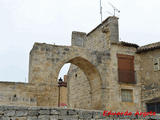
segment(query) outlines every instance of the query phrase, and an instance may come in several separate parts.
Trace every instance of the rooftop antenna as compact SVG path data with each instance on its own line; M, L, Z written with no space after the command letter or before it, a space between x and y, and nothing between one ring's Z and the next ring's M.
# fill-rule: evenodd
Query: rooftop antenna
M120 13L120 10L115 7L114 5L109 2L107 3L113 8L114 12L113 16L117 15L116 14L116 12Z
M102 11L102 0L100 0L100 10L101 22L102 23L103 16Z
M25 78L25 84L27 81L25 76Z
M114 16L112 15L114 14L108 11L104 11L106 12L110 15Z

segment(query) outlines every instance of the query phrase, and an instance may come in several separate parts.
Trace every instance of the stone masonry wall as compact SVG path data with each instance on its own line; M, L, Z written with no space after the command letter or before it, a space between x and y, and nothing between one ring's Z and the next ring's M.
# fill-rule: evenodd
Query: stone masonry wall
M121 116L119 117L115 116L113 117L112 115L108 116L103 116L103 111L93 110L74 109L65 109L59 108L41 107L26 107L8 106L0 106L0 120L115 120L115 117L117 120L120 118L124 120L126 117L125 116ZM140 120L141 116L134 116L135 113L132 113L134 119ZM160 118L160 115L157 114L154 118Z
M91 92L89 82L87 78L83 72L83 71L78 68L77 66L73 65L72 65L69 71L68 89L69 93L68 96L69 98L68 103L69 101L69 106L73 108L75 108L90 109L91 107Z
M104 108L110 104L108 99L109 97L109 90L110 70L110 51L109 53L110 43L113 42L117 42L119 41L118 24L118 19L115 17L109 17L109 18L105 20L105 21L92 31L88 34L87 34L80 32L73 32L72 35L72 46L79 46L86 49L91 50L94 52L91 54L95 54L97 59L96 61L97 63L95 67L101 68L99 69L99 73L101 73L102 85L101 89L102 91L102 96L101 100L104 102L102 104L103 108ZM72 64L68 73L70 75L69 80L70 81L69 85L70 89L69 96L68 101L69 99L69 103L72 107L85 108L89 109L89 107L91 103L90 98L92 94L89 90L90 88L87 77L86 76L82 70L78 68L77 69L73 69L75 68ZM74 76L77 74L77 77ZM77 98L81 98L80 100ZM92 88L95 89L97 88ZM84 103L86 104L81 104Z
M137 48L132 47L128 47L115 44L112 44L111 49L111 63L109 67L110 69L110 78L108 82L109 82L109 99L108 99L110 104L109 106L105 106L109 109L115 111L124 111L128 110L133 112L139 110L140 112L141 108L141 93L140 78L138 73L139 71L140 66L139 63L139 57L135 55L136 49ZM136 84L129 84L121 83L121 85L118 81L118 63L117 54L131 55L134 56L134 62L135 78L137 82ZM121 97L121 89L129 89L133 90L133 102L122 102Z
M10 105L27 106L58 106L58 98L56 93L58 93L58 87L53 85L43 84L39 84L23 83L5 82L0 82L0 105Z
M118 25L118 18L114 17L110 17L108 18L103 23L103 25L101 24L94 30L90 33L87 36L87 38L85 42L84 41L84 46L85 48L99 51L104 51L110 48L110 43L113 42L118 42L119 40L119 34L118 30L119 32Z
M98 55L97 56L97 62L102 64L101 65L97 67L101 68L99 69L100 73L103 73L101 77L102 77L102 88L103 108L106 108L110 110L119 111L124 111L128 110L132 111L141 110L141 91L140 78L139 71L140 67L139 60L140 60L138 55L136 55L136 48L123 46L116 44L119 41L118 36L118 27L117 18L112 17L103 23L103 26L101 25L94 30L90 33L88 34L86 39L82 40L84 43L83 47L90 50L93 50L94 54ZM117 61L118 61L117 57L117 53L122 54L131 55L135 57L135 72L137 84L119 84L118 81L118 66ZM121 97L121 89L129 89L133 90L133 99L134 99L132 103L122 102ZM70 87L74 90L79 87L76 83L74 75L77 74L81 73L81 69L77 69L75 72L69 71L70 76L71 75L73 74L73 77L69 77L70 81L74 81L70 85ZM77 77L76 80L81 81L82 79L84 80L86 79L85 74L80 74L81 77ZM104 55L107 49L108 51L108 59L105 59ZM71 92L74 93L72 98L76 97L75 91ZM80 36L80 34L77 38L77 42ZM86 89L83 85L81 88ZM79 104L81 102L75 101ZM83 39L84 37L85 33L84 35L83 33ZM74 38L76 40L75 35ZM72 70L73 66L71 66ZM116 43L114 44L111 43ZM98 54L95 53L100 53Z
M91 87L91 96L92 102L88 104L92 104L92 109L102 109L102 102L104 97L101 95L105 92L102 93L102 87L105 88L105 84L106 76L105 77L106 69L106 62L109 58L109 53L106 49L106 51L95 51L75 46L58 46L49 44L35 43L32 50L31 49L30 58L30 65L29 70L30 68L29 77L29 82L38 86L40 84L47 84L51 86L53 86L54 90L52 90L49 88L45 88L43 92L39 92L44 95L42 95L39 102L42 105L52 105L57 102L58 96L57 98L58 94L57 90L56 92L58 75L61 68L64 64L69 63L73 64L79 67L85 74L88 80ZM87 88L88 89L85 85L81 89L83 90ZM51 102L46 102L46 100L48 100Z
M104 118L102 114L104 112L102 111L90 111L86 110L72 109L52 108L44 107L26 107L8 106L0 106L0 120L86 120L90 119L95 120L102 120L102 118Z
M92 101L89 100L92 99L92 91L90 89L91 85L89 84L89 80L87 78L85 74L82 70L77 67L76 67L73 65L72 64L68 73L69 75L68 81L71 81L71 83L69 82L70 92L69 93L69 103L72 107L85 108L90 109L90 104L92 104ZM108 103L109 105L108 100L108 85L109 87L108 80L110 75L109 70L110 69L108 65L110 61L109 59L110 55L108 51L99 52L97 51L93 51L93 54L95 54L97 59L97 63L96 67L100 68L98 72L102 74L101 79L102 77L102 88L101 86L102 93L101 100L103 101L102 105L103 103L103 110ZM95 87L92 89L96 89L96 85ZM77 77L74 76L77 74ZM75 107L74 105L75 103ZM97 97L98 99L98 96ZM81 99L78 99L79 98Z
M15 105L28 106L26 105L31 106L36 106L37 104L37 100L36 96L31 88L31 85L29 85L26 83L22 83L6 82L0 82L0 105Z
M140 63L141 65L141 69L140 73L142 82L142 96L143 110L146 110L146 103L150 101L151 103L152 99L160 98L160 71L154 71L154 61L153 63L154 58L159 58L160 56L160 51L158 48L157 50L146 52L139 54L139 55L141 59Z

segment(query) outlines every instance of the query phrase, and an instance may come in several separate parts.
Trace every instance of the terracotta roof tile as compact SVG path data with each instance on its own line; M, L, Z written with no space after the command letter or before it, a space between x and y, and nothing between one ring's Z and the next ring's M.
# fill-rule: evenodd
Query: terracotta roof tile
M121 42L112 42L112 44L123 45L121 46L133 47L138 48L139 46L137 44L125 42L123 41L119 41Z
M153 50L158 49L160 49L160 42L155 42L157 43L154 43L142 46L137 48L137 53L140 53Z
M157 49L160 49L160 42L158 42L146 45L140 47L136 44L126 42L122 41L118 42L112 42L112 44L115 44L129 47L133 47L137 48L137 49L136 53L140 53L149 51Z

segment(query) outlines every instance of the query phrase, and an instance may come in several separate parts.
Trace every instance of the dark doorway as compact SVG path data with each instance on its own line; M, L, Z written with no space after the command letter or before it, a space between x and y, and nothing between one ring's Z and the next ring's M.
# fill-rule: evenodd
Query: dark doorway
M153 111L152 112L160 113L160 102L155 102L157 103L147 103L147 112Z

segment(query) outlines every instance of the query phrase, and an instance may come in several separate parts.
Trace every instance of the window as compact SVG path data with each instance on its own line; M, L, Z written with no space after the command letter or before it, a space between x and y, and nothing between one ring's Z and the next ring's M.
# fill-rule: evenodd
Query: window
M77 77L77 74L75 74L75 77Z
M148 112L152 111L153 112L160 113L160 102L156 102L158 103L148 103L147 106L147 110Z
M125 89L123 89L122 88L121 93L122 102L133 102L133 90Z
M160 69L160 57L158 58L154 58L153 61L154 71L159 71Z
M118 60L118 74L119 82L122 83L129 83L134 84L136 83L135 79L134 64L134 56L119 54L117 54Z

